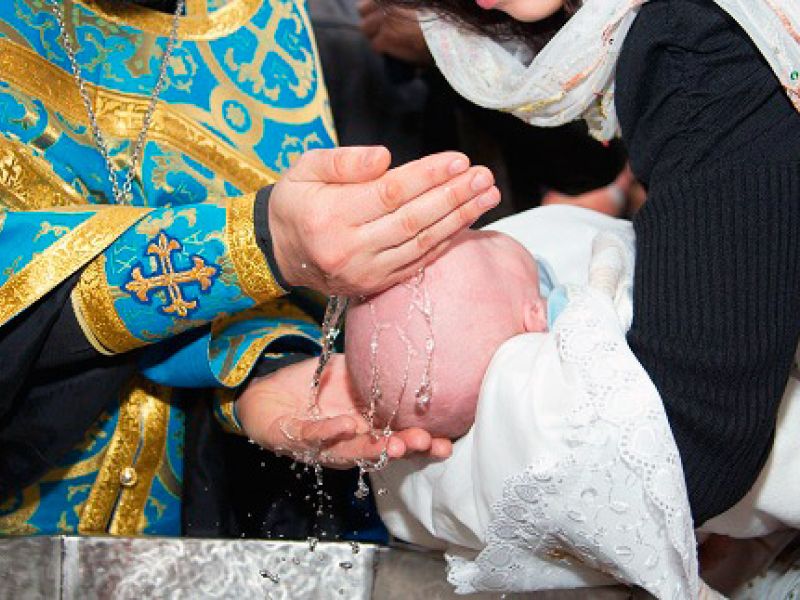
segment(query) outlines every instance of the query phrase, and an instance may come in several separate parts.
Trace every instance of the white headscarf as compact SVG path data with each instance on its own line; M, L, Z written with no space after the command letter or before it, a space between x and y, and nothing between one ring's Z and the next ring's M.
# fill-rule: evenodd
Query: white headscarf
M616 63L625 37L640 7L646 0L587 0L584 4L548 44L529 62L530 54L522 43L499 43L479 34L465 31L450 22L425 14L420 19L426 40L439 68L456 91L475 104L511 113L534 126L555 126L580 118L585 119L593 136L606 141L618 134L618 123L614 107L614 77ZM717 4L741 25L765 57L796 107L800 110L800 0L716 0Z

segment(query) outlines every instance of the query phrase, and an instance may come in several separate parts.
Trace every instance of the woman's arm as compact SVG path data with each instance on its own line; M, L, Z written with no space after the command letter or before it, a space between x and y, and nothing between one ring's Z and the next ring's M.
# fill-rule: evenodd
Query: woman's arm
M768 65L739 26L713 3L694 0L665 0L644 5L627 38L617 70L617 109L635 174L649 187L647 202L634 221L637 240L637 261L634 288L634 320L628 340L661 394L681 456L696 526L729 508L745 495L757 478L772 447L776 416L800 334L800 185L800 118Z

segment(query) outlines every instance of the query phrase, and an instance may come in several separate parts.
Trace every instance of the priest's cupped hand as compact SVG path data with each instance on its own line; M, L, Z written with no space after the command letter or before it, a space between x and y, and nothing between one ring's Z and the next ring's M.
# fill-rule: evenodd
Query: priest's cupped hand
M388 437L374 435L363 412L364 408L350 382L343 355L332 356L322 376L316 412L312 412L310 386L318 361L315 357L281 369L272 374L252 381L237 401L237 415L246 434L259 445L278 454L290 456L302 462L318 462L324 466L336 468L351 468L360 460L377 461L385 449L390 460L420 454L436 458L448 458L453 448L448 439L434 438L423 429L415 428L394 432Z
M390 152L383 147L347 147L329 150L313 150L303 154L274 187L269 204L269 227L277 266L289 285L309 287L323 293L353 296L376 293L410 277L444 251L452 237L470 225L482 214L499 203L500 195L491 172L485 167L470 165L466 156L456 152L439 153L390 169Z

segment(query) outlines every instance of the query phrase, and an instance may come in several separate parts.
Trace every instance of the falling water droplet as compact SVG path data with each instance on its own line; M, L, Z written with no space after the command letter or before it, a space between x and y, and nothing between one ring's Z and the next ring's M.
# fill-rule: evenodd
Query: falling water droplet
M358 499L366 499L369 495L369 488L365 480L366 469L362 465L359 469L359 473L356 492L354 492L354 496Z

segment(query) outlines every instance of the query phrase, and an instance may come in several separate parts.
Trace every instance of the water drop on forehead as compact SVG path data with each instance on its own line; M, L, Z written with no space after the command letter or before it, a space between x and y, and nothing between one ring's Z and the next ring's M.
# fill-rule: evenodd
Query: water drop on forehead
M424 383L415 393L416 404L419 409L425 410L429 407L432 395L432 391L430 383Z

